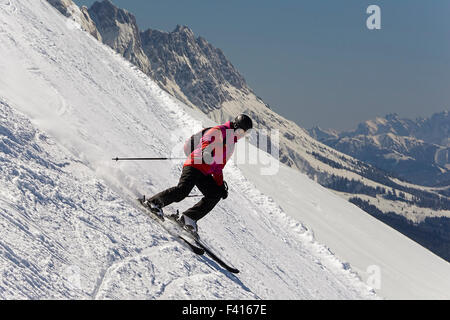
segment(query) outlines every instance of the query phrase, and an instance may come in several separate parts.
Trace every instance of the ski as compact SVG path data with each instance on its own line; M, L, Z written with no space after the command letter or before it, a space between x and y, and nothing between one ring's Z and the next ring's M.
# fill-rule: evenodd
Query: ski
M164 217L158 215L150 210L150 208L146 205L145 200L145 195L143 198L139 198L137 199L142 206L146 209L146 214L154 220L158 222L169 234L175 237L176 237L177 241L189 248L191 251L198 255L202 255L206 252L205 251L204 249L194 244L185 237L184 236L177 233L172 230L164 223L165 221Z
M202 241L197 233L195 233L195 234L185 230L185 232L189 238L195 241L196 245L202 249L203 249L205 253L209 256L221 266L230 272L235 273L239 273L239 270L231 266L225 262L219 257ZM168 215L167 218L177 224L182 228L184 227L175 219L173 218L177 215Z
M186 239L183 236L179 235L178 238L182 240L192 251L198 255L203 255L205 252L206 251L202 248L192 244Z
M177 209L177 213L172 215L169 215L166 217L181 228L183 229L183 230L189 237L190 238L195 241L200 239L198 233L189 231L183 227L185 226L179 222L176 218L177 216L178 218L178 211Z
M143 198L139 198L138 200L142 206L146 208L146 212L150 212L152 217L155 221L159 222L161 226L173 236L177 237L179 241L190 249L195 253L199 255L203 255L205 253L222 267L228 271L232 273L239 273L239 270L229 264L219 257L207 244L203 242L197 234L193 234L184 229L174 217L173 215L161 216L151 211L149 207L145 204L145 195ZM176 233L168 227L165 223L164 217L168 218L167 220L171 222L171 224L175 226L182 231L183 234Z
M197 245L203 249L205 253L209 256L221 266L231 273L239 273L239 270L230 265L225 262L220 258L204 243L199 239L194 239L196 244Z

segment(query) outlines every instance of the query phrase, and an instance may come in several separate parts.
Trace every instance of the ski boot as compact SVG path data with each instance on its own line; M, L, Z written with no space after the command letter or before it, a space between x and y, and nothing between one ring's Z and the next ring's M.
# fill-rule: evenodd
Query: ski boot
M177 209L177 213L173 214L168 218L170 218L176 222L185 230L197 240L199 240L198 229L197 222L194 220L183 214L180 214Z
M152 213L156 215L157 217L163 221L164 221L164 214L161 206L157 203L153 201L147 200L145 203Z

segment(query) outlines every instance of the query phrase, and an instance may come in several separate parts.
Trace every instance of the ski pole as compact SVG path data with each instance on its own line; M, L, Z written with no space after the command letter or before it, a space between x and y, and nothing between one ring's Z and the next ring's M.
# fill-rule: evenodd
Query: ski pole
M116 157L111 159L116 161L129 160L164 160L183 160L186 158L179 158L161 157L156 157L138 158L122 158Z

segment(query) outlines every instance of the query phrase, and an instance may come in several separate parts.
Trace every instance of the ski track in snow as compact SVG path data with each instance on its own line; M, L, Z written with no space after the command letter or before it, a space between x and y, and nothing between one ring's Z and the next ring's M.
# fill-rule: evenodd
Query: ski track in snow
M5 23L0 34L0 51L9 64L0 64L0 71L9 76L8 81L0 83L0 181L1 185L0 200L0 298L56 299L257 299L261 298L314 299L334 298L339 299L376 298L375 294L325 247L316 242L311 231L287 216L275 202L258 191L240 172L232 162L226 167L225 176L231 187L229 199L220 203L211 214L199 223L202 234L215 250L242 271L237 276L227 272L206 256L198 257L176 241L136 205L136 196L145 193L149 195L175 184L181 171L181 162L150 163L116 163L109 160L114 156L180 156L184 139L203 125L185 111L185 106L159 88L155 83L120 56L68 22L44 1L16 1L14 7L9 0L0 3L0 20ZM178 207L192 205L192 198Z

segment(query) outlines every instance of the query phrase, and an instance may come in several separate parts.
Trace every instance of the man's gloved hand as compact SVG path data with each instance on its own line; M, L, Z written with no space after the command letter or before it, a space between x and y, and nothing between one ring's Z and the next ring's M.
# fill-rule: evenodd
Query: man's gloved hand
M221 192L222 190L221 197L222 199L226 199L228 196L228 186L226 182L227 181L223 181L223 183L221 187L222 188Z

